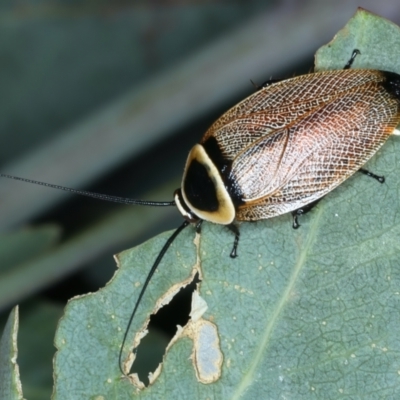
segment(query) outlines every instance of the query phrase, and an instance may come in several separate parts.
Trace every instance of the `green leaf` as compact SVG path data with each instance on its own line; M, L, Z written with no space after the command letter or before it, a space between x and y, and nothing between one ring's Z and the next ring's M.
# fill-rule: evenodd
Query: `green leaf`
M55 351L53 343L54 334L59 320L62 315L63 309L60 305L49 302L33 300L31 299L28 304L26 301L21 308L19 339L19 362L21 379L24 384L24 394L28 400L35 400L50 399L53 384L52 367L52 361Z
M1 338L0 343L0 399L2 400L23 399L22 388L19 373L19 368L17 362L18 349L17 348L18 318L18 307L15 307L11 312Z
M332 41L318 50L316 54L315 70L325 70L342 69L350 57L354 49L360 50L361 55L356 58L352 66L354 68L375 69L395 72L399 72L400 40L400 28L392 22L369 12L361 8L359 8L355 15L350 19L344 28L337 33Z
M31 260L49 249L59 240L60 234L60 229L54 225L44 225L33 228L25 228L14 232L1 235L0 240L0 260L1 258L0 272L4 274L8 273L18 265Z
M83 397L95 395L113 398L115 392L121 396L130 394L136 390L128 381L119 379L121 375L118 365L118 356L125 328L137 297L137 292L140 288L139 282L143 283L147 271L154 261L168 234L163 234L131 250L119 254L119 263L123 266L114 277L108 286L96 293L76 298L70 301L60 322L56 336L55 343L58 350L55 361L55 374L56 386L54 396L60 399L68 398L72 385L78 384L84 392ZM158 297L174 284L187 278L196 260L195 244L185 235L180 235L166 255L162 264L173 268L160 268L149 287L138 313L133 330L138 328L154 305Z
M43 279L43 274L38 273L38 269L31 271L30 266L34 262L49 251L56 243L59 239L61 233L59 227L52 225L45 225L33 228L26 228L0 236L0 309L4 308L19 301L34 287ZM46 278L50 275L47 273Z
M205 349L194 353L193 343L199 344L199 324L194 323L167 351L160 375L150 387L139 392L127 378L121 378L118 366L118 355L124 332L131 312L148 271L169 234L163 234L140 246L119 255L120 269L108 286L96 293L70 300L56 335L55 384L54 398L156 398L275 399L398 398L400 394L400 252L399 186L400 141L393 137L368 164L368 169L387 178L383 185L361 174L355 175L321 201L315 209L301 218L301 228L295 231L291 227L291 216L287 215L269 220L242 224L238 258L233 260L229 256L233 240L232 234L226 227L203 223L199 246L194 242L195 230L190 226L178 238L166 254L146 293L133 322L124 354L125 358L136 332L140 331L156 307L156 302L175 285L188 283L196 266L202 273L199 295L207 304L207 311L198 320L216 328L219 340L210 340L211 351L206 355L218 354L219 347L223 355L221 377L211 384L200 384L194 366L204 361ZM367 25L353 27L354 17L328 48L335 49L340 67L345 64L354 48L360 48L362 55L356 58L359 68L377 50L385 60L394 49L376 41L375 30L381 31L379 38L400 34L387 29L387 22L360 11L361 19L376 28L370 30ZM349 44L344 40L348 35L356 38Z

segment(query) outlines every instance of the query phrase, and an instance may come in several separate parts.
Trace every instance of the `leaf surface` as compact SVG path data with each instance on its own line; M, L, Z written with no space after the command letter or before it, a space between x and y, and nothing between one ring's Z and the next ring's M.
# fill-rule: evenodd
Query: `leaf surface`
M23 399L22 390L19 373L19 368L17 362L18 349L17 348L18 318L18 307L15 307L11 312L1 337L0 344L0 400L18 400Z

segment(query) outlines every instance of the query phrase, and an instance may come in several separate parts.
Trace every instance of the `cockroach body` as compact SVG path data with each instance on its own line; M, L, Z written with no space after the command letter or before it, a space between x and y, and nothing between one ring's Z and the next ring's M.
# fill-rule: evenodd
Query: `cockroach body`
M185 168L181 188L175 193L175 202L184 217L190 221L203 220L226 225L239 221L254 221L270 218L300 209L326 195L360 169L380 148L400 123L400 76L394 73L374 70L356 70L346 69L304 75L272 84L258 91L229 110L211 126L202 139L190 152Z

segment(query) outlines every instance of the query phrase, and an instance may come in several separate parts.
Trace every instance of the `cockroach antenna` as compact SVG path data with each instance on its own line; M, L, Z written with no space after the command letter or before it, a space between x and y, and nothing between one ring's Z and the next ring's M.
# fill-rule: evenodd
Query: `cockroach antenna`
M150 281L153 275L165 254L173 242L183 229L189 225L189 221L185 220L173 233L166 242L162 248L149 272L146 278L135 305L128 322L123 338L119 354L119 367L122 374L126 376L126 374L123 369L122 360L122 356L128 334L134 317L145 292Z
M150 201L142 200L138 200L127 198L97 193L83 190L79 190L54 184L47 183L35 180L24 178L2 173L0 173L0 177L11 179L24 182L38 185L46 187L60 190L83 196L89 197L106 201L124 204L131 205L154 206L175 206L175 201L165 202Z

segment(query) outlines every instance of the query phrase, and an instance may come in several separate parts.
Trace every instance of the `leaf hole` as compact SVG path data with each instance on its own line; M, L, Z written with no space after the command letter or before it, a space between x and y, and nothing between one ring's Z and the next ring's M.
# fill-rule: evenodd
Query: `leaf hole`
M131 374L136 373L139 379L146 387L149 386L149 374L154 374L157 369L162 362L168 346L176 334L178 330L177 326L184 328L190 320L190 315L192 308L192 296L197 289L200 282L199 273L196 273L192 281L184 287L179 290L169 303L160 308L156 313L151 315L147 327L148 333L143 338L135 350L136 356L129 373Z

